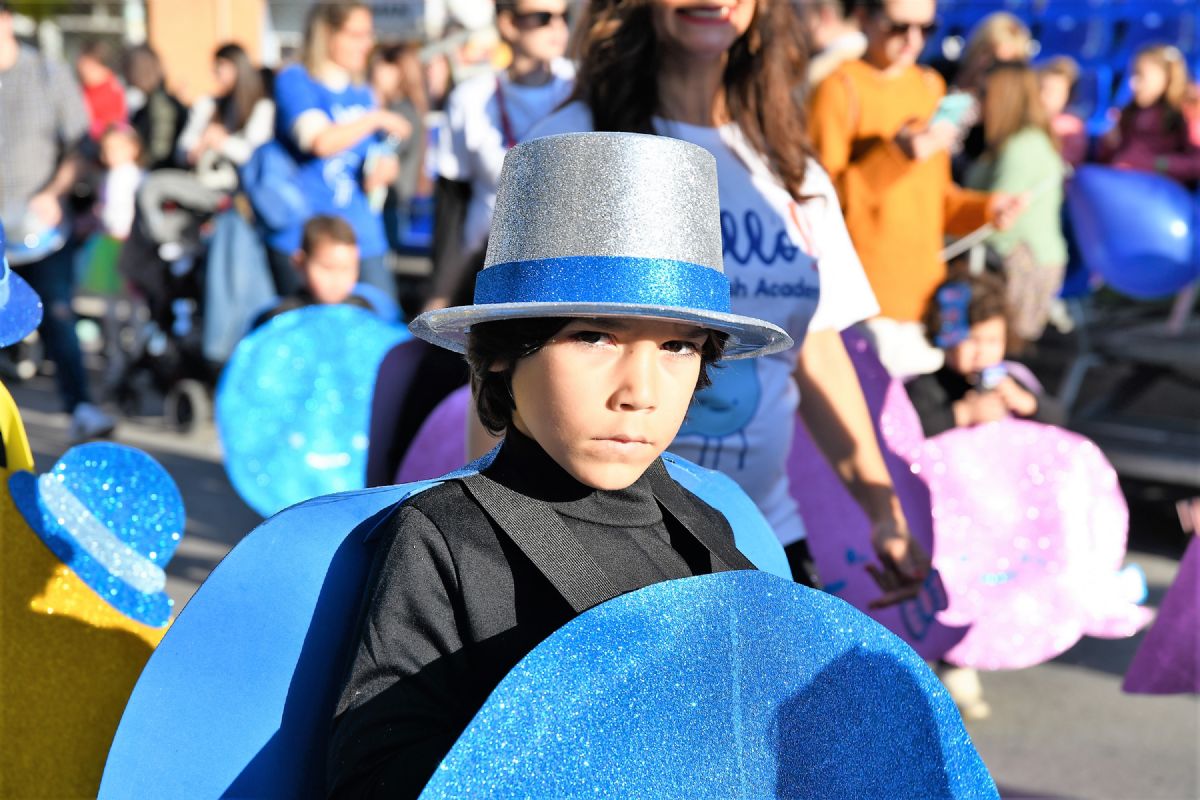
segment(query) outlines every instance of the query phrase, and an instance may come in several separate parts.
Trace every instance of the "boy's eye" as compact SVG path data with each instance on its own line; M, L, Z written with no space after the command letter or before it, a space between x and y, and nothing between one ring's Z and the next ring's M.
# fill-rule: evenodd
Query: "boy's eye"
M683 340L675 340L666 342L662 347L669 352L688 355L693 354L699 354L702 348L702 344L695 342Z
M571 333L571 339L589 344L600 344L610 340L611 338L609 334L597 331L582 330Z

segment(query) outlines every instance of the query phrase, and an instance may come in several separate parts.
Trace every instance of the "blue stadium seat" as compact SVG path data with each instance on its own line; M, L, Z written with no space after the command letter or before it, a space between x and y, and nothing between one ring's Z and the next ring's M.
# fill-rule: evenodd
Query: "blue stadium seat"
M1066 55L1084 63L1099 63L1105 59L1112 47L1114 22L1111 16L1072 3L1057 11L1050 10L1052 6L1039 19L1039 57Z
M1124 25L1125 30L1114 56L1119 59L1127 60L1144 46L1158 44L1173 45L1186 53L1193 52L1198 43L1197 38L1200 34L1197 18L1199 13L1196 9L1195 0L1156 0L1152 3L1133 3L1117 8L1116 13Z

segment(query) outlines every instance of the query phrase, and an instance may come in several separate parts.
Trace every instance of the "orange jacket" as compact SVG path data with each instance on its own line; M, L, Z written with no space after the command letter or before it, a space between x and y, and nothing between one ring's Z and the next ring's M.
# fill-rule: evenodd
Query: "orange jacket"
M914 66L892 77L861 61L846 62L818 86L811 99L811 136L818 156L836 185L848 228L884 316L903 321L919 321L929 297L946 274L940 257L944 234L963 235L988 222L988 194L961 189L952 182L949 153L941 152L923 161L911 161L892 140L901 127L909 121L928 122L945 92L945 84L935 72Z

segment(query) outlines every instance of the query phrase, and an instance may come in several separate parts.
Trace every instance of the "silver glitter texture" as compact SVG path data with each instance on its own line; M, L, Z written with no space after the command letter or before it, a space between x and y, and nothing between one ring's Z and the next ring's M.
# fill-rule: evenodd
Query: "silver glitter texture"
M484 268L500 263L568 256L629 256L687 261L723 272L723 262L715 159L701 147L666 137L616 133L577 133L535 139L517 146L505 156Z

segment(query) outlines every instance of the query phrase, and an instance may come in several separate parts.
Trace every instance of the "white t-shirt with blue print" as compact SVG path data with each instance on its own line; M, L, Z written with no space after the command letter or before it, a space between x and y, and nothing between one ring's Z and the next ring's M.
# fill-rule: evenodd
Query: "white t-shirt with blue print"
M793 439L794 421L800 398L793 374L799 347L808 330L842 330L878 314L879 308L846 229L834 187L826 172L814 161L809 161L801 194L809 200L797 204L733 124L713 128L656 119L658 133L700 145L714 156L717 166L725 272L731 284L732 312L772 322L787 331L797 343L794 349L757 359L726 361L712 371L713 385L699 394L670 450L696 463L729 474L753 498L785 545L805 537L798 509L788 490L786 463ZM530 137L592 130L591 114L582 103L572 103L536 127Z
M316 111L324 113L334 123L350 122L376 107L377 103L369 86L355 83L335 87L314 79L301 65L293 65L280 72L275 83L277 136L298 156L298 179L314 213L340 216L350 223L356 235L361 256L367 258L383 255L388 249L381 215L372 211L362 187L363 166L372 145L380 140L376 134L366 136L352 147L326 158L299 153L294 133L297 120L307 112ZM297 226L273 239L270 245L288 253L299 248L302 226Z

